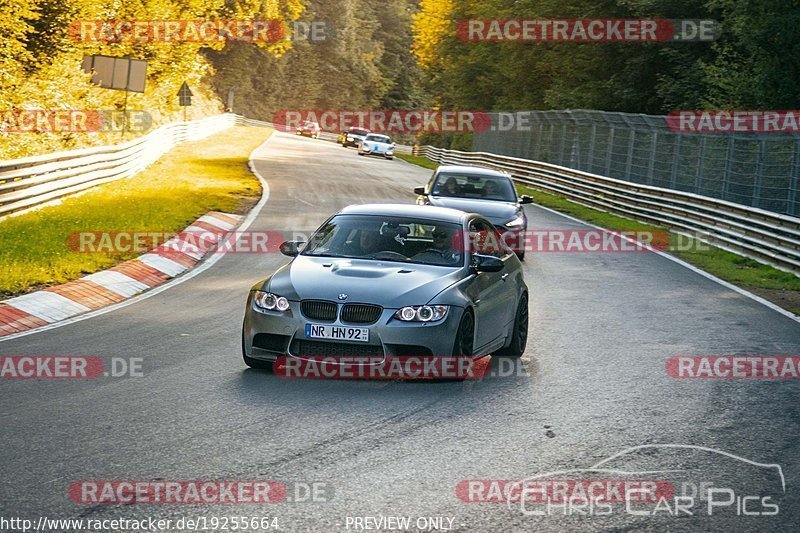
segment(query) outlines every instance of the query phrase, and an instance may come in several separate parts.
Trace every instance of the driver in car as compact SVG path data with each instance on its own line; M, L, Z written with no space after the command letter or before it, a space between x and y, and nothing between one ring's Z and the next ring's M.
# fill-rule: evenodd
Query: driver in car
M375 253L381 250L382 239L379 231L375 229L361 229L359 237L359 247L361 254L367 256Z
M412 257L412 261L441 265L456 265L460 263L462 259L461 253L453 248L453 233L444 228L436 228L432 231L433 247L426 249Z

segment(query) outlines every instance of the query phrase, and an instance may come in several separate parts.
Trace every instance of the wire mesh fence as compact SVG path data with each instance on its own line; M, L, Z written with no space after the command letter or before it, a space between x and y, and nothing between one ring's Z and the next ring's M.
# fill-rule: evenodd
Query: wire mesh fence
M672 131L664 116L578 110L574 111L538 111L511 113L492 113L492 128L473 134L473 150L542 161L631 182L690 192L789 215L800 215L800 195L798 189L800 162L800 135L780 133L691 133Z

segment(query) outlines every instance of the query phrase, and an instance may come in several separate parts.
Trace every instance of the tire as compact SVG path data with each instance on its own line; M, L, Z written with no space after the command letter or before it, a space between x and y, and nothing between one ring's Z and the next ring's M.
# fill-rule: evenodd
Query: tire
M392 160L395 158L392 156L387 156L386 159L388 160Z
M249 367L254 369L265 370L272 372L273 370L273 363L268 361L261 360L252 358L246 355L244 343L244 331L242 331L242 355L244 363Z
M516 312L511 334L512 340L509 346L496 351L493 355L512 358L519 358L524 353L527 342L527 333L529 317L528 306L528 298L526 293L520 299Z
M467 309L463 314L459 326L453 348L453 356L471 356L474 348L474 317L471 310Z
M363 152L359 151L358 154L360 156L364 156L365 154Z

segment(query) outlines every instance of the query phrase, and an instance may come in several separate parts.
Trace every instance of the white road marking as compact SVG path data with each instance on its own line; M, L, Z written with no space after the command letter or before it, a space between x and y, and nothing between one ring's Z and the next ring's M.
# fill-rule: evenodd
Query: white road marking
M217 227L223 230L228 231L232 229L235 225L224 221L211 215L204 215L196 220L207 223Z
M174 277L187 270L187 267L160 255L151 253L142 255L138 258L141 262L172 277Z
M116 271L107 270L102 271L86 276L81 279L93 282L105 288L126 298L134 296L148 289L149 286L124 274Z
M89 308L59 294L44 290L10 299L2 302L43 320L47 322L55 322L90 310Z
M665 252L653 248L651 251L698 274L759 303L799 323L800 323L800 317L788 311L769 301L698 268L680 259ZM613 230L609 230L552 209L534 203L532 207L545 210L552 213L587 226L606 232L613 232ZM633 239L623 236L622 237L631 242L637 242Z

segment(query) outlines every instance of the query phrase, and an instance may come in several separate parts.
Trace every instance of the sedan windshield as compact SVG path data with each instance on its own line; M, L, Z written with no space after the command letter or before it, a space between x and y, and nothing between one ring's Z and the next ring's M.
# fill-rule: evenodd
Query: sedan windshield
M464 266L464 236L458 224L403 217L394 217L375 215L337 215L315 233L303 250L302 255L312 256L363 259L446 266Z
M510 202L517 202L517 197L512 183L509 178L503 177L488 176L479 174L468 174L440 173L432 187L431 194L435 196L455 197Z
M391 139L387 136L382 135L370 134L364 140L378 142L382 143L391 144Z
M369 133L368 131L359 129L350 129L348 133L352 135L356 135L365 136Z

